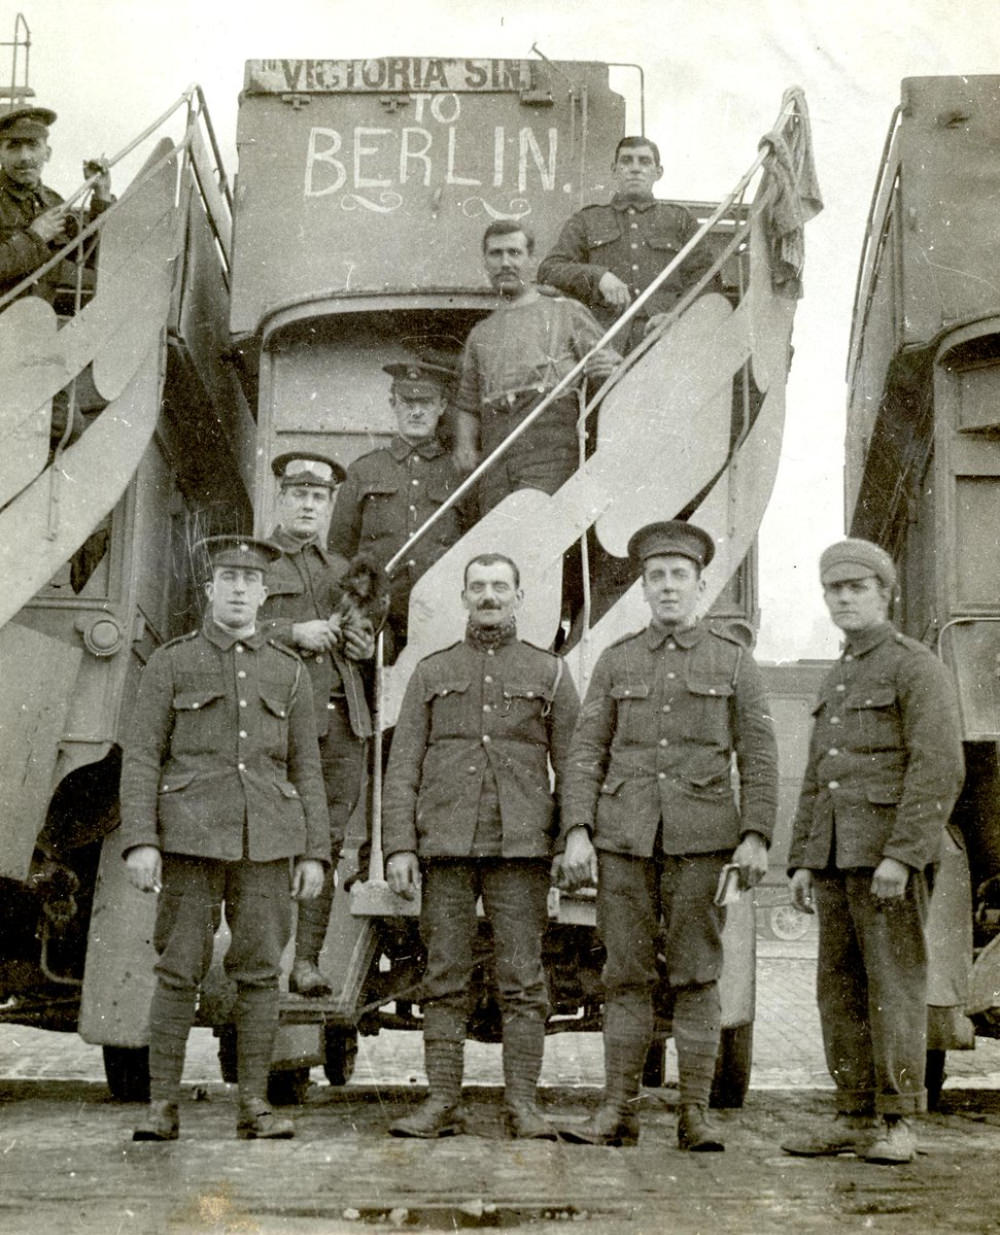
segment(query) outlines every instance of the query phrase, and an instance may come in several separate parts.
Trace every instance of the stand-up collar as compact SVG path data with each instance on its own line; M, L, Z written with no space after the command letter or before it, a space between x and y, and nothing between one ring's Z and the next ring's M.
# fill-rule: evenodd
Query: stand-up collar
M883 643L894 634L894 626L887 621L851 635L845 640L844 653L856 657L866 654Z
M653 207L656 203L656 199L651 196L647 198L636 199L620 194L615 194L610 203L615 210L622 211L632 209L640 212L644 212Z
M316 551L323 560L328 563L332 557L315 535L304 541L289 534L278 525L268 538L272 542L288 555L294 555L310 548Z
M256 629L250 634L244 635L237 635L219 626L210 615L206 615L203 623L202 632L205 638L214 645L224 651L230 650L235 644L240 643L255 649L260 648L265 641L265 636L260 630Z
M649 650L657 650L669 639L673 639L676 644L685 649L692 647L702 638L704 630L699 622L683 627L668 627L652 622L647 629L646 639Z
M437 457L445 453L445 448L436 436L414 444L409 443L399 435L395 435L391 440L389 447L390 452L397 461L402 462L412 453L416 453L426 459Z

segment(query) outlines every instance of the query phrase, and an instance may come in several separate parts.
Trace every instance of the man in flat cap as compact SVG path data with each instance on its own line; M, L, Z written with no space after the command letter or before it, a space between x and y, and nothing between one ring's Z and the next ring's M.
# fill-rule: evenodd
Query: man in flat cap
M910 1162L917 1151L911 1117L925 1109L927 955L924 930L928 905L928 880L964 776L963 753L955 692L948 671L928 647L897 632L887 618L897 575L891 558L880 546L854 538L831 545L819 559L824 599L834 623L845 634L845 649L821 688L788 859L793 903L804 912L819 914L818 1003L828 1066L836 1086L837 1114L832 1122L784 1142L786 1152L808 1157L852 1151L871 1162L892 1164Z
M522 222L507 219L492 222L483 236L484 269L500 301L495 312L472 328L465 344L456 398L456 459L463 472L470 471L512 433L555 385L600 341L603 331L587 309L573 299L543 294L531 279L535 238ZM480 508L485 514L513 491L530 487L554 494L577 469L579 457L577 425L580 410L578 390L574 387L555 400L485 474L480 487ZM615 349L603 348L588 361L586 377L601 381L609 375L621 359Z
M199 986L208 971L223 904L232 939L224 963L237 988L236 1017L239 1102L236 1134L242 1139L287 1138L294 1132L291 1120L276 1116L265 1099L279 1015L278 981L281 956L291 933L291 898L305 902L319 893L329 861L329 831L309 678L295 654L264 637L255 621L265 594L264 575L280 552L267 542L225 535L203 542L210 562L209 606L201 629L156 649L146 665L125 743L120 796L125 859L130 881L139 891L160 893L154 935L157 980L150 1011L150 1106L134 1133L135 1140L172 1141L179 1133L178 1100L187 1037L194 1019Z
M724 910L714 902L724 864L739 866L741 888L753 887L764 875L777 804L776 744L760 671L740 638L694 615L715 545L706 531L684 521L646 525L629 540L629 551L651 612L650 626L607 647L596 664L566 765L561 802L562 878L570 888L597 880L597 929L606 948L604 1022L606 1089L603 1105L585 1124L560 1129L565 1139L597 1144L633 1144L637 1138L640 1079L654 1030L653 991L658 979L657 950L662 925L666 973L674 998L672 1025L679 1066L678 1145L699 1152L723 1150L723 1143L708 1121L707 1109L720 1041L720 979ZM730 777L734 753L739 774L738 805Z
M327 929L335 887L335 874L349 820L361 793L366 743L373 730L359 664L374 653L374 623L354 620L355 610L346 607L342 580L346 565L324 547L335 487L344 480L344 468L324 455L303 451L280 454L271 463L279 484L278 521L269 538L281 552L264 575L267 592L259 613L262 631L298 653L309 671L330 821L331 866L320 896L299 906L295 955L288 989L303 996L320 997L331 994L331 985L317 965Z
M655 200L652 190L663 173L658 145L644 136L626 136L618 143L612 167L614 194L609 204L589 204L566 220L555 245L539 266L539 281L553 285L586 305L605 329L652 283L697 231L698 224L689 211L677 203ZM620 351L630 351L642 338L651 321L668 312L705 273L713 260L708 248L703 244L666 280L641 309L626 332L615 340Z
M383 567L457 488L461 480L452 457L438 435L454 373L440 357L389 364L383 369L392 379L389 402L396 418L396 432L388 444L358 458L348 466L346 478L338 493L329 531L329 549L347 560L362 551ZM387 660L392 661L406 642L409 596L415 581L461 537L465 521L463 512L452 506L425 536L415 543L390 580Z
M420 931L428 953L421 998L429 1096L416 1113L396 1121L389 1130L395 1136L437 1138L463 1130L460 1114L464 1045L470 1013L479 896L492 932L497 994L501 1006L505 1110L509 1132L516 1138L555 1139L556 1132L536 1108L536 1091L543 1055L548 1004L542 954L556 825L556 796L579 706L575 689L561 658L517 638L516 617L523 598L517 564L500 553L485 553L467 562L461 599L469 617L464 641L422 659L411 677L399 715L385 784L383 841L387 880L392 891L411 899L422 880Z
M11 289L28 274L42 265L70 238L68 221L72 212L63 206L60 195L42 183L42 172L51 152L48 142L48 131L57 115L45 107L20 107L0 114L0 295ZM87 160L83 175L95 177L87 223L112 204L110 175L101 160ZM59 281L58 265L40 281L34 292L51 301Z

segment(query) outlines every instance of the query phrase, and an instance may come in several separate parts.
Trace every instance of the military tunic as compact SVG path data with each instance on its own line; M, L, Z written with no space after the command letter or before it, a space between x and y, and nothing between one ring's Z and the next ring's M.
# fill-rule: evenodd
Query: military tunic
M504 1014L539 1021L548 1013L540 945L547 918L548 867L558 827L551 778L562 774L578 707L577 693L559 657L512 638L495 647L481 648L468 639L420 661L408 685L393 740L383 798L383 844L386 857L398 852L417 852L423 872L421 928L428 954L422 1000L425 1005L425 1036L465 1037L477 929L476 900L481 894L494 939L497 984Z
M626 283L634 300L674 258L697 230L698 224L686 207L653 199L637 201L616 195L609 204L590 205L575 214L564 224L555 246L539 265L538 282L551 284L585 304L606 330L619 313L607 304L598 288L604 274L610 272ZM637 315L628 337L628 347L622 338L621 349L628 350L640 340L649 316L667 312L705 273L712 261L707 248L699 246L650 298Z
M599 658L585 699L567 763L561 801L563 834L579 825L589 829L599 856L598 925L608 953L604 977L608 994L650 991L657 980L655 934L661 913L666 922L668 972L673 986L712 985L721 971L721 913L713 904L714 886L724 861L747 831L771 838L777 806L776 745L760 672L749 653L725 631L702 623L675 631L653 625L610 646ZM739 774L739 806L734 795L731 767L734 753Z
M61 245L50 245L29 229L31 223L42 213L60 204L63 200L57 192L43 185L33 188L17 184L0 170L0 296L10 290L27 275L47 262ZM64 278L61 262L41 279L34 292L50 302L59 284L71 280ZM93 201L87 215L87 223L108 208L109 203Z
M268 593L257 615L260 630L298 653L309 673L316 716L316 726L330 815L332 858L336 862L344 841L347 824L360 796L364 760L365 740L373 731L359 666L340 652L298 650L291 635L294 623L330 618L344 595L338 581L340 570L332 555L316 542L303 543L278 528L268 538L282 550L282 556L269 567L264 578Z
M925 934L929 890L925 868L937 859L944 830L963 781L963 753L955 692L946 668L925 646L898 633L887 622L849 638L847 648L821 688L788 859L789 870L812 869L820 931L817 992L828 1065L837 1085L839 1106L847 1113L907 1114L924 1109L927 960ZM873 871L885 856L910 867L905 895L897 900L880 901L870 892Z
M436 438L413 446L397 435L388 445L357 458L348 468L346 478L338 491L328 537L329 550L348 560L358 553L369 554L383 567L457 488L461 480L449 451ZM409 594L416 580L459 539L463 531L462 513L453 506L417 544L394 572L391 580L389 621L400 642L405 642Z
M237 982L276 987L279 959L290 932L289 860L297 857L329 862L329 827L319 763L311 689L298 658L256 633L237 638L207 618L200 632L172 642L154 652L145 669L124 749L120 799L125 853L139 845L157 846L165 857L156 931L159 977L173 987L196 988L211 959L212 927L218 925L218 900L229 894L241 905L239 939L235 929L228 968Z

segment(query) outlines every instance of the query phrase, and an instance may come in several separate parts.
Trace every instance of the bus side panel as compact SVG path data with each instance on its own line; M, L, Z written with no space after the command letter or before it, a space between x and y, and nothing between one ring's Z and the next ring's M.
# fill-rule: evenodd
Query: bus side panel
M14 622L0 630L0 678L4 685L0 697L0 876L22 881L27 877L37 834L45 818L51 791L58 747L83 650Z

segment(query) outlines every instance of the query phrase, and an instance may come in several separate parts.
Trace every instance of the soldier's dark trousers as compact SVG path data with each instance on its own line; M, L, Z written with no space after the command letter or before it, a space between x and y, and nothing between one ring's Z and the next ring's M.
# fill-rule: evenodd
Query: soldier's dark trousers
M819 920L819 949L817 975L817 997L828 1067L837 1087L838 1108L842 1113L908 1115L925 1110L927 954L924 930L928 908L928 888L925 873L911 871L904 897L880 902L871 892L872 869L816 873L814 889Z
M317 963L326 936L335 889L335 873L348 823L360 797L365 766L366 743L355 735L351 729L344 700L332 700L328 709L329 731L318 741L330 820L332 863L326 874L322 891L314 900L299 903L296 932L296 958Z
M541 954L542 937L547 925L549 861L492 859L461 860L441 859L424 863L420 930L428 953L422 995L425 1018L425 1043L437 1040L464 1041L468 1017L472 1010L471 978L479 950L476 902L480 894L493 937L493 970L505 1027L514 1020L543 1026L549 1010Z
M238 1070L241 1099L265 1096L267 1077L278 1020L278 983L281 955L291 935L290 873L288 859L263 864L249 861L229 862L164 853L161 891L153 937L158 956L155 971L157 982L150 1008L150 1075L152 1100L176 1100L182 1074L186 1041L195 1013L198 988L212 960L214 936L222 921L223 904L232 938L223 966L238 988L236 1009Z
M600 851L597 908L597 929L608 954L603 973L605 992L605 1061L609 1099L629 1103L638 1093L640 1075L654 1027L652 996L658 977L656 959L661 919L668 981L674 993L673 1031L678 1057L681 1102L707 1105L719 1046L721 1011L717 984L721 972L724 911L714 904L715 889L726 854L659 855L647 859Z

